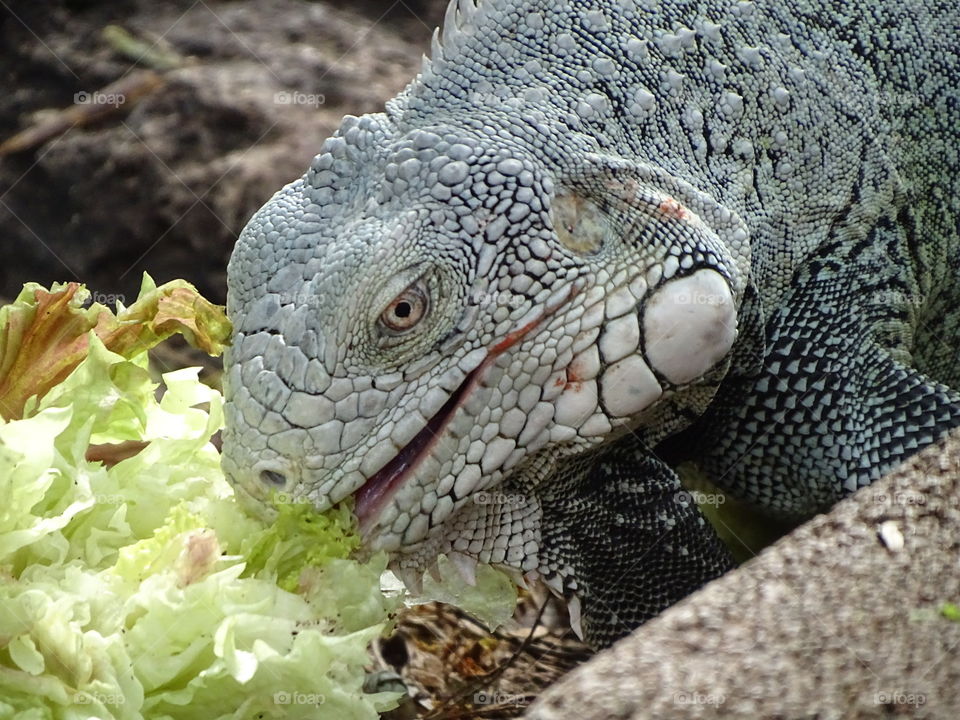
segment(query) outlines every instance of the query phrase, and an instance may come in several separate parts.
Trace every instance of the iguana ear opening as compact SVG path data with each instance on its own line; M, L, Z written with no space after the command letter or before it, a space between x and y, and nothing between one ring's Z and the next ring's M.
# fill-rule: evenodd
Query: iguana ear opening
M577 255L594 255L614 236L601 207L587 195L562 187L552 201L552 214L555 233L560 244Z

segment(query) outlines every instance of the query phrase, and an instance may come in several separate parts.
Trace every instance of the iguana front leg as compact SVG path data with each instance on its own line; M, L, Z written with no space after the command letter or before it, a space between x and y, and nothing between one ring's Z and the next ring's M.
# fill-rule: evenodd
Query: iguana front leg
M564 595L581 598L584 640L596 647L606 646L733 566L730 555L669 466L645 449L637 438L631 435L610 446L566 464L543 487L541 572L548 577L551 570L570 573L564 580Z
M410 585L417 586L421 574L435 563L438 554L446 554L470 582L476 561L493 563L527 579L541 580L567 604L573 631L594 647L604 647L732 567L732 558L671 468L650 450L639 436L631 433L608 445L570 457L545 453L535 457L501 486L478 494L428 541L396 558L394 568Z

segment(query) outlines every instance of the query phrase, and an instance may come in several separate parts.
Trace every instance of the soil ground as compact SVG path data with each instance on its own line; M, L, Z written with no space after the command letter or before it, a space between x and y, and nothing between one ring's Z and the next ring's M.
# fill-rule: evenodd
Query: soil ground
M214 302L224 301L226 262L236 237L251 214L281 186L302 174L321 143L345 115L376 111L414 76L445 2L306 2L302 0L166 0L56 0L8 2L0 11L0 143L25 130L39 131L40 139L12 151L0 149L0 297L15 297L23 282L82 281L100 299L134 299L144 270L158 282L185 277Z

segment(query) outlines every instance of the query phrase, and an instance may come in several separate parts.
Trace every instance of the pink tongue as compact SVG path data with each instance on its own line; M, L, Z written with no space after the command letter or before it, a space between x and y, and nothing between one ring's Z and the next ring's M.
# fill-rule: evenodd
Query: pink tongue
M355 493L355 513L360 521L362 527L366 525L368 519L377 515L386 501L401 484L407 470L412 466L415 459L415 452L407 452L416 442L420 434L413 441L407 445L401 453L373 476Z
M408 473L416 464L419 459L428 453L463 399L472 387L484 363L469 373L458 388L454 391L441 408L430 420L426 426L390 461L370 478L355 494L355 506L354 511L360 521L361 529L364 530L373 522L385 505L403 483Z

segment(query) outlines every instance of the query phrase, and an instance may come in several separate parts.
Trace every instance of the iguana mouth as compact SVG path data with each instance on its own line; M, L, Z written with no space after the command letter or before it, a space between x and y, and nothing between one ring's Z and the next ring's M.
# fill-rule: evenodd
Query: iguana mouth
M481 363L469 373L440 409L401 451L369 478L354 494L355 503L354 510L359 520L361 532L364 536L371 530L382 510L399 490L407 478L432 451L459 407L479 382L482 375L499 355L518 343L562 307L569 303L581 289L581 283L574 283L566 293L552 299L540 314L509 333L501 340L493 345Z
M354 494L355 502L355 512L360 522L361 530L366 531L383 508L398 490L406 478L432 450L450 420L462 402L475 385L482 371L488 366L490 355L471 371L440 409L398 454L365 482Z

